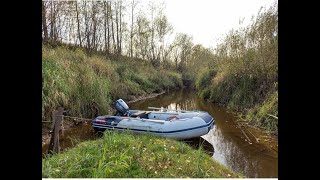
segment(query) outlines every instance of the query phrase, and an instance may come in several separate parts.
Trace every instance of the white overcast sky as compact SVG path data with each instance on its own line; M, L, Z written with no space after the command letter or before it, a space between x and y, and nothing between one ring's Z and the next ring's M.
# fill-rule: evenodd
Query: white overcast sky
M262 6L267 8L278 0L163 0L166 4L165 13L167 15L169 22L173 25L175 32L182 32L193 36L193 42L196 44L201 44L206 47L214 47L220 38L233 28L236 29L239 25L239 19L245 18L243 24L247 24L250 22L252 15L256 16ZM139 2L147 2L143 0Z

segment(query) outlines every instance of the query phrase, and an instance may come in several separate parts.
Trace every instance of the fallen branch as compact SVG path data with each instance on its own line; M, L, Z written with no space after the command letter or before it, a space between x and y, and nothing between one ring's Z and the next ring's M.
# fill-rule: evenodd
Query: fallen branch
M250 139L242 129L239 125L237 125L242 132L245 136L247 139L249 144L252 144Z
M252 134L250 130L249 132L249 129L244 126L247 131L255 138L256 142L260 142L258 141L258 137L257 139L253 134L253 132Z

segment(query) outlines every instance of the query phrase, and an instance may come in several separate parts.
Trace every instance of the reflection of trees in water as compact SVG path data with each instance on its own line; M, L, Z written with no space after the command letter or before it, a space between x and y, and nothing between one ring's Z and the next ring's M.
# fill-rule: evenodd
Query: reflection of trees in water
M196 137L198 138L193 138L182 140L182 141L186 143L195 149L199 149L200 145L205 151L205 152L211 156L213 155L214 151L214 149L211 143L210 143L206 140L201 137Z
M256 149L243 140L239 141L233 138L227 136L218 128L214 128L211 132L204 137L212 144L215 150L213 157L215 160L229 167L235 171L243 174L247 177L253 178L260 177L277 177L277 160L275 164L274 159L269 159L255 152Z
M130 109L136 109L147 110L147 108L152 106L155 107L160 107L178 109L184 109L191 108L195 107L192 104L194 103L188 98L192 98L192 94L187 92L189 90L180 90L176 91L171 91L157 97L150 99L130 104L129 103Z
M143 101L134 103L131 105L130 109L146 109L150 106L157 107L161 107L180 110L201 110L206 111L214 117L215 121L215 126L209 133L203 137L213 145L214 151L213 155L214 159L234 170L234 171L243 173L246 177L277 177L278 170L277 162L277 158L266 156L261 153L264 147L258 144L254 144L250 145L241 138L243 135L240 130L235 127L236 116L226 112L224 108L215 105L197 97L195 91L183 90L179 90L166 93L157 97ZM209 149L209 151L213 151Z
M96 133L94 132L90 123L83 123L79 125L71 128L64 131L64 135L59 137L60 138L59 143L60 146L60 150L63 151L69 148L71 148L75 146L81 142L88 140L92 140L97 138ZM44 145L43 144L42 150L43 156L46 151L47 151L49 143Z
M61 137L60 144L61 148L64 149L68 148L73 147L80 142L87 140L95 139L95 133L92 128L91 125L86 123L78 126L76 128L72 128L66 131L65 130L64 136Z

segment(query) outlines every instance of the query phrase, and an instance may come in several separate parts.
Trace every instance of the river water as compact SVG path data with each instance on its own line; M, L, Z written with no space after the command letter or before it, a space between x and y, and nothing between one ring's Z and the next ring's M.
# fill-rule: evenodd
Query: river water
M146 110L150 107L160 107L177 110L201 110L206 111L214 117L215 121L215 125L207 135L202 136L200 140L196 138L189 141L189 144L198 147L200 142L206 151L211 155L213 159L235 171L240 173L249 178L278 178L278 146L277 137L271 136L260 130L240 125L237 121L239 118L233 113L229 112L224 108L208 102L198 97L194 91L184 90L180 90L178 91L171 91L157 97L129 104L130 109L135 109ZM79 142L86 140L97 138L91 128L90 123L88 123L66 131L64 137L61 138L60 143L62 149L72 147ZM48 145L46 144L42 148L44 153Z
M241 128L237 122L236 122L239 118L232 113L228 113L226 109L205 101L197 96L194 91L182 90L167 93L152 99L150 99L130 104L130 109L146 109L149 107L160 107L178 110L201 110L206 111L214 117L215 121L215 127L206 135L201 137L214 146L213 147L212 158L230 168L234 171L239 172L250 178L274 178L278 177L278 147L277 138L270 136L255 128L243 127ZM258 142L254 139L258 137ZM249 139L246 138L247 135Z

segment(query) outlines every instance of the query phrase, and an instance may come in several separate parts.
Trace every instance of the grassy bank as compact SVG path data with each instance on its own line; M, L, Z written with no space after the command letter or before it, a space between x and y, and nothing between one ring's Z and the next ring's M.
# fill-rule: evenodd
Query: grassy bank
M265 11L261 11L249 26L235 30L230 31L211 57L210 63L211 65L201 69L197 75L195 85L200 96L210 101L224 105L233 110L240 112L245 115L244 119L248 120L251 124L264 128L271 132L277 133L278 129L278 114L278 31L278 16L277 3Z
M212 158L201 149L196 150L192 148L185 143L170 139L160 138L148 135L134 135L127 132L123 133L119 133L112 131L106 131L104 137L98 140L84 142L69 150L57 155L43 159L42 172L43 178L127 178L131 177L142 178L155 178L159 177L166 178L192 178L239 177L239 175L232 172L225 167L212 160Z
M80 49L71 49L61 46L53 48L43 44L42 53L42 81L43 85L42 94L42 120L50 119L51 112L59 106L61 106L68 110L69 115L76 116L82 116L90 118L103 114L110 113L111 109L110 106L111 102L119 98L126 100L131 100L139 96L143 96L155 92L159 92L170 89L182 87L182 79L180 74L166 69L155 69L149 62L139 59L131 59L123 56L108 58L102 55L96 55L88 56L85 52Z

